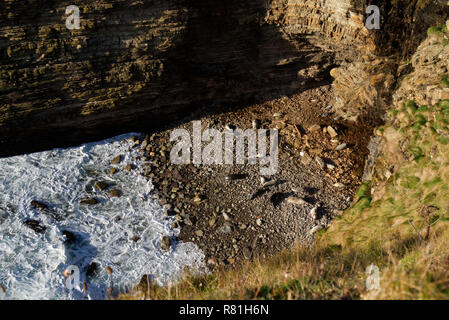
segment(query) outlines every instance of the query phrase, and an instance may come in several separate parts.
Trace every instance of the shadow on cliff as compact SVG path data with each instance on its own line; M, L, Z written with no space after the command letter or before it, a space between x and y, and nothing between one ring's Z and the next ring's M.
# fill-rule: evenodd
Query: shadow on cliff
M120 101L120 105L105 112L87 116L75 115L64 115L60 107L33 115L23 120L16 121L14 125L21 127L21 130L0 130L0 136L2 143L1 156L37 151L57 147L63 147L101 139L126 132L137 131L149 132L172 127L187 117L195 117L195 112L201 109L203 115L228 111L233 108L243 108L249 105L300 92L315 86L330 83L329 71L333 66L333 54L319 49L310 44L305 37L292 39L281 29L274 25L262 23L268 9L268 0L255 0L243 2L235 0L180 0L174 5L188 8L187 27L174 47L164 54L164 73L160 78L145 85L138 93ZM50 125L46 127L38 122L43 116ZM72 101L71 105L83 105L85 101ZM14 133L5 137L5 132Z
M164 94L168 94L169 98L164 107L154 111L146 110L142 115L143 122L138 127L145 131L152 131L162 128L171 128L178 121L214 113L224 112L284 96L288 96L316 86L331 83L329 72L333 66L333 54L322 50L310 44L305 37L292 39L278 27L261 22L266 15L268 9L266 0L252 0L244 3L240 1L201 0L188 2L189 18L186 32L181 43L168 54L167 77Z
M310 44L305 37L292 39L284 32L276 26L262 23L268 9L266 0L256 0L245 2L237 1L204 0L200 1L189 1L188 7L190 12L188 26L183 43L177 46L170 56L169 70L170 79L177 79L171 82L183 86L183 95L173 101L167 108L167 117L181 118L188 112L195 112L199 106L203 106L204 114L222 112L234 108L242 108L254 103L259 103L286 95L291 95L316 86L331 82L329 72L333 66L333 54L322 50ZM171 124L162 118L162 123ZM157 111L151 117L158 117ZM168 114L172 109L173 115Z

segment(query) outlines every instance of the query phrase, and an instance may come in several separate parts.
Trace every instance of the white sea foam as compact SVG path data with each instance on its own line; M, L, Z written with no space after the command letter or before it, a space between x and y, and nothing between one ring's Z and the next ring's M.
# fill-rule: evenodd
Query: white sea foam
M203 267L204 254L194 243L175 243L169 253L161 249L162 236L176 236L180 230L170 228L171 219L164 219L163 209L153 197L154 192L152 182L139 173L143 168L135 158L138 154L131 146L127 135L68 149L61 149L0 159L0 283L6 288L6 299L59 299L67 297L62 271L71 264L79 267L81 283L87 281L89 299L103 299L112 281L115 292L136 285L144 274L152 274L157 282L163 285L178 278L186 266L197 269ZM92 185L97 181L106 181L122 192L122 197L109 198L106 190L98 191ZM28 219L38 220L46 229L44 233L37 233L22 222ZM110 160L117 155L123 155L123 161L115 166L120 169L116 174L110 174ZM50 206L47 213L34 209L30 204L33 199L43 202ZM77 235L75 243L67 244L62 233L65 229ZM86 276L87 267L93 262L99 263L98 273L94 276ZM83 205L78 202L85 197L96 197L100 202L95 205ZM133 163L137 168L129 172L123 169L124 165ZM112 279L108 278L105 266L110 266L113 270ZM73 299L81 299L81 291L73 290ZM140 237L136 243L133 237Z

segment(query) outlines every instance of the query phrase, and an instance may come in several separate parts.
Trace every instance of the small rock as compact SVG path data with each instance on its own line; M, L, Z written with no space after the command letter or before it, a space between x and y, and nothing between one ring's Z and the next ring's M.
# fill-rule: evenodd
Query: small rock
M259 218L256 219L256 224L257 226L261 226L262 224L262 220Z
M332 186L339 188L345 187L343 186L345 185L339 182L336 183Z
M263 183L263 187L267 187L275 185L277 181L273 179L273 180L266 181Z
M334 137L338 136L338 134L335 129L331 126L328 126L327 129L327 131L331 137L332 138L336 138Z
M87 205L93 205L98 204L98 200L95 198L87 198L89 199L84 199L80 201L80 204Z
M201 230L196 230L195 233L198 237L202 237L203 235L203 231Z
M282 113L281 113L277 112L279 113L275 113L274 112L273 117L281 117L282 115Z
M218 232L223 233L228 233L232 232L232 227L229 223L225 223L222 227L219 228Z
M216 221L216 219L215 218L211 218L209 221L209 226L212 227L215 225Z
M188 217L187 217L183 219L183 223L187 225L192 226L193 224L190 218Z
M301 159L301 163L306 166L308 166L312 161L313 160L311 156L306 152L301 151L300 153Z
M111 174L115 174L117 171L117 169L115 168L111 168L109 172Z
M163 236L162 238L161 249L165 251L169 251L171 247L172 242L170 238L171 237Z
M136 242L140 240L141 238L138 236L134 236L132 239L132 241Z
M250 259L252 255L252 250L251 252L250 248L246 247L241 251L243 251L243 255L245 259Z
M315 124L313 125L309 127L308 126L308 131L311 132L313 132L321 129L321 126L317 124Z
M48 206L44 203L34 200L31 201L31 206L36 209L41 210L47 210L48 208Z
M335 150L338 151L340 151L346 148L347 146L347 144L345 143L341 143L343 144L338 145Z
M63 230L62 233L65 237L66 238L65 243L66 243L70 244L75 242L76 241L76 237L74 233L70 231L66 230Z
M37 233L44 233L46 229L46 227L41 225L38 220L29 219L25 221L24 220L24 224L28 227L30 228Z
M229 215L227 213L223 212L223 214L222 214L225 221L229 221L230 219Z
M100 181L99 181L95 183L95 187L100 191L101 191L105 189L109 186L106 182Z
M287 203L293 204L296 205L303 205L308 203L303 199L298 197L292 196L291 196L287 198Z
M312 235L317 232L323 228L321 225L316 225L318 226L314 226L310 231L309 234Z
M291 191L295 193L299 193L301 190L301 189L295 186L292 186L291 189Z
M117 164L121 162L122 158L122 157L123 156L119 155L117 156L111 160L111 164Z
M326 164L326 167L330 170L336 169L335 168L335 166L331 164Z
M117 190L118 189L114 189L109 191L108 190L108 195L111 197L120 197L121 195L121 191Z
M125 166L125 170L127 171L131 171L133 168L134 167L130 164L128 164Z
M325 168L325 164L321 157L318 157L318 155L315 159L315 160L320 167L320 168L324 169Z
M217 266L218 264L218 262L216 258L212 257L208 259L207 262L208 265Z
M318 207L315 207L311 209L310 213L309 213L312 219L315 220L317 219L317 211Z

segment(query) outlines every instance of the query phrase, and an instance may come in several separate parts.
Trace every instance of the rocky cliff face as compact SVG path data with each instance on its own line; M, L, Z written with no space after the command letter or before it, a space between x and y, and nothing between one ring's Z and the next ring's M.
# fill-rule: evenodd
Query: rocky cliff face
M388 97L397 75L397 57L407 56L419 42L418 37L427 27L445 19L449 10L445 1L377 1L384 14L383 29L371 32L364 27L366 2L353 0L249 0L245 2L233 0L154 0L150 1L128 0L80 1L22 0L4 0L0 6L0 154L4 155L81 142L125 131L153 128L169 123L204 105L211 112L219 112L222 104L242 106L247 102L290 94L330 80L329 71L336 66L332 73L337 100L334 108L343 116L354 119L374 106L379 107ZM65 26L65 7L75 3L81 10L81 30L68 30Z

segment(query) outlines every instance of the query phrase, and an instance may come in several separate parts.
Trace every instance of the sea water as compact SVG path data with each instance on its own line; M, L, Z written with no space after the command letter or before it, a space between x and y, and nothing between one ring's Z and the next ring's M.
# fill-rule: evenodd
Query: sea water
M84 299L106 299L108 289L112 287L115 294L125 291L138 284L143 275L151 275L158 284L163 285L177 280L187 268L198 270L204 267L204 254L195 244L174 241L170 250L166 251L161 248L162 236L175 238L181 230L171 228L172 219L164 216L164 209L157 201L151 181L140 173L145 169L139 158L138 150L132 147L129 134L94 143L89 143L76 147L35 153L0 159L0 283L6 290L6 299L69 299L69 285L74 285L71 295L73 299L82 299L82 287L71 278L68 286L63 271L70 266L75 266L80 270L80 285L85 281L88 289ZM36 220L47 229L42 233L36 232L23 223L28 219ZM39 210L30 205L33 200L48 204L48 210ZM96 197L99 203L94 205L79 204L81 199ZM110 188L101 191L93 186L98 181L105 181ZM90 276L85 275L92 262L98 264L97 272ZM75 241L69 244L62 231L69 231L75 235ZM110 189L121 190L121 197L110 197L108 193ZM122 160L119 164L111 165L111 159L122 154ZM126 164L131 164L136 168L130 171L124 170ZM113 269L112 276L106 272L106 265ZM118 169L116 173L109 173L112 166Z

